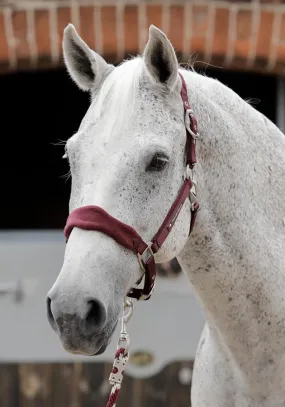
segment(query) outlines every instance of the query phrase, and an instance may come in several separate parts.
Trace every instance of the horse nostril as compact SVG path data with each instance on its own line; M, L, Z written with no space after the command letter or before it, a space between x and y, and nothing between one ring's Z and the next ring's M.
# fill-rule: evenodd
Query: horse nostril
M55 329L56 325L53 314L52 315L51 306L51 301L50 297L47 297L46 301L47 307L47 314L48 320L53 329Z
M88 333L100 332L104 325L105 325L106 319L106 313L105 309L103 305L100 301L96 300L89 300L88 303L88 310L85 319L85 328Z

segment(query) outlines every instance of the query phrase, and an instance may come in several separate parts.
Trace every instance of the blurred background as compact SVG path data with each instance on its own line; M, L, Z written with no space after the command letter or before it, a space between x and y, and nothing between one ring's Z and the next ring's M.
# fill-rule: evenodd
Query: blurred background
M155 24L168 35L182 64L192 63L197 71L220 80L246 99L284 131L285 127L285 1L263 0L241 1L141 0L93 0L0 0L0 77L1 107L0 165L1 169L0 230L0 407L12 407L105 406L109 390L108 378L116 346L117 334L106 353L95 359L69 355L61 349L59 341L48 325L45 313L45 296L60 270L65 243L62 231L68 212L70 182L67 178L68 166L61 158L64 152L63 143L76 131L89 103L88 95L79 91L69 78L63 66L61 47L63 29L69 22L73 23L84 40L109 62L117 64L130 55L141 53L146 43L149 24ZM134 317L130 323L131 343L131 358L118 407L141 407L188 406L193 362L198 341L203 325L203 315L176 260L159 267L159 276L154 296L146 304L136 304Z

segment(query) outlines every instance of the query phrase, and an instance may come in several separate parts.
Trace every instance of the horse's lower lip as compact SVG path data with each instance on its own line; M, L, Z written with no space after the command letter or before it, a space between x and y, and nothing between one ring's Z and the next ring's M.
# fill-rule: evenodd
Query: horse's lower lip
M114 332L116 328L118 319L115 324L112 324L112 328L107 328L96 337L86 337L79 331L72 332L71 336L69 332L60 332L57 330L63 349L67 352L72 354L88 356L95 356L100 355L105 352L112 338Z
M100 342L102 343L92 345L92 343L87 344L87 345L82 343L78 346L70 346L69 342L63 341L62 340L62 344L65 351L72 354L87 356L95 356L100 355L105 352L106 349L108 345L108 340L104 341Z
M100 344L99 349L92 355L95 356L100 355L104 353L108 346L110 342L117 325L117 322L112 329L110 334L102 341L102 344Z
M71 340L65 337L61 336L61 341L64 349L68 352L74 354L88 356L97 356L103 354L106 350L112 338L114 332L116 328L117 324L115 324L111 331L108 332L107 335L103 335L99 337L87 340L82 337L78 337L77 340Z
M98 356L102 354L106 351L107 345L108 344L105 344L101 346L92 356Z

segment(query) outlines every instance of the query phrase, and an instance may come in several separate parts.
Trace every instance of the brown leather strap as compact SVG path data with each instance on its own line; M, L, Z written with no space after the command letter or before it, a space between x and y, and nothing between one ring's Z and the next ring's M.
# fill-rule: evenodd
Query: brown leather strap
M187 163L192 170L197 162L196 155L196 142L195 138L198 134L198 130L197 121L192 110L191 109L188 98L187 89L186 83L183 76L179 73L182 83L181 93L181 97L183 102L185 113L189 116L190 128L195 137L194 138L186 128L187 137L186 148L186 153Z
M151 256L146 262L144 265L145 270L144 279L144 284L143 288L139 288L135 287L130 290L127 295L129 297L134 298L138 300L148 300L151 296L152 292L154 288L156 275L156 266L154 256Z
M64 231L67 241L73 228L76 227L87 230L95 230L103 233L114 239L117 243L134 252L135 253L143 254L147 247L147 245L133 228L113 217L100 207L91 205L78 208L69 215Z
M153 252L156 253L162 245L166 239L173 227L183 205L189 194L192 187L192 183L191 179L186 179L183 184L176 199L171 207L162 224L158 231L152 240L153 243L152 248Z

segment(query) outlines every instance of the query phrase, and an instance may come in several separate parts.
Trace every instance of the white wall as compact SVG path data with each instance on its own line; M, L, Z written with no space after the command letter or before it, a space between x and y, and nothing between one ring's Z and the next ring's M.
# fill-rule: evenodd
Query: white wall
M94 358L87 358L71 355L62 350L57 336L51 329L47 321L45 307L45 296L55 280L62 263L65 241L61 231L49 231L45 232L0 232L0 291L2 286L20 281L24 291L24 297L22 301L17 303L12 295L0 295L0 362L19 361L74 361L78 360L93 361L112 361L118 335L118 330L111 344L105 354ZM132 319L129 324L129 330L131 337L131 351L148 350L156 357L153 365L143 368L130 365L127 372L136 377L144 377L155 373L164 365L172 361L193 359L201 330L204 322L202 313L191 293L191 288L184 274L175 279L157 278L156 289L150 301L135 304L135 311Z

